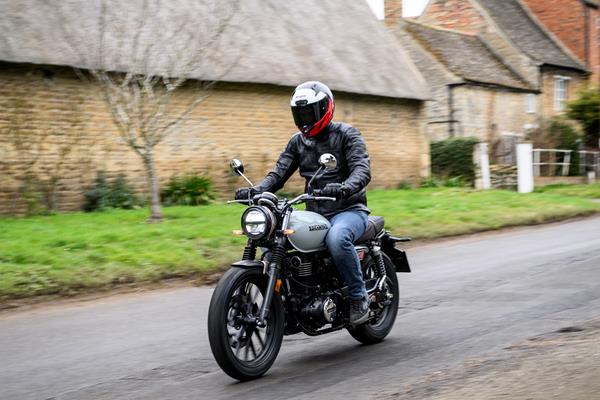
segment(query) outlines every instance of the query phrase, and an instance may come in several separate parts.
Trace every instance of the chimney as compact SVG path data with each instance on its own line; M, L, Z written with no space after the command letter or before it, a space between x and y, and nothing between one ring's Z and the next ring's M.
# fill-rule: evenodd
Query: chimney
M385 22L387 26L394 26L397 24L398 20L402 18L403 0L384 0L384 4Z

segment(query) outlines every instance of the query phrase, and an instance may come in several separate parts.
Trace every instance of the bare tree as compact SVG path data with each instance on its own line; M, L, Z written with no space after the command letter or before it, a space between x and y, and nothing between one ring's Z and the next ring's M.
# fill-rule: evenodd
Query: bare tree
M155 148L167 137L175 133L188 118L190 114L208 95L214 84L226 71L220 71L219 77L212 71L207 71L214 63L214 58L224 56L219 51L224 32L231 27L237 8L238 1L200 0L141 0L126 2L99 0L96 22L97 26L96 51L90 51L87 42L74 32L70 21L66 19L61 28L69 46L81 59L92 79L99 84L106 104L123 142L140 157L146 172L150 199L150 223L162 220L159 182L157 174ZM192 88L194 94L187 99L183 107L176 107L172 102L174 92L184 86ZM75 15L69 3L58 3L61 16L72 19ZM82 77L86 77L86 72L79 71ZM235 64L231 60L229 69Z

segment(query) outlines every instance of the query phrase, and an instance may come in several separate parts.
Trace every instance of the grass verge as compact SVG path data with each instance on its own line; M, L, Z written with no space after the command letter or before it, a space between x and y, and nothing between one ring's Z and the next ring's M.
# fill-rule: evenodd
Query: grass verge
M242 206L214 204L200 207L170 207L164 209L165 222L158 224L145 224L146 210L115 210L99 213L77 213L28 218L0 218L0 300L48 294L74 294L86 289L106 287L120 284L159 281L166 278L190 276L212 272L240 256L245 239L230 235L231 229L238 229ZM585 199L548 193L535 193L523 195L507 191L490 191L480 192L463 189L436 188L409 190L374 190L369 193L369 206L375 215L385 215L387 228L400 235L408 235L418 238L433 238L496 229L508 226L538 223L600 212L600 204Z
M549 185L537 188L536 189L536 193L546 193L562 195L567 196L572 196L584 198L600 199L600 183L585 185L587 184L577 185L559 184Z

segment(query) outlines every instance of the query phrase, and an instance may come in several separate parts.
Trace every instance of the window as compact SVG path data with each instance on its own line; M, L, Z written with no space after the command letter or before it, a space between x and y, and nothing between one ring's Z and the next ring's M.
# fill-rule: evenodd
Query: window
M559 112L564 111L565 103L567 99L568 93L568 82L570 79L569 77L555 76L554 99L554 105L555 111Z
M532 94L531 93L526 95L526 112L532 114L532 113L536 113L537 109L537 96L534 94Z

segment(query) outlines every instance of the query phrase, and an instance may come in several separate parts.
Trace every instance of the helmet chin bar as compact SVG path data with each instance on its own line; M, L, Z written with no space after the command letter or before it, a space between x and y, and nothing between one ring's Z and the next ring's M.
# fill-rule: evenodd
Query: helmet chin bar
M332 99L331 98L328 104L328 108L324 116L312 126L309 132L308 136L311 137L317 136L319 134L324 130L331 121L333 116L333 110L334 108Z

